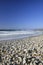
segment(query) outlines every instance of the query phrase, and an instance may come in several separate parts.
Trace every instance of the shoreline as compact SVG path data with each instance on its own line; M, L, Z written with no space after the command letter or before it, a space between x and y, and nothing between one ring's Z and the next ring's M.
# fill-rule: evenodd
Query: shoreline
M40 35L34 35L26 37L14 39L13 38L11 39L0 40L1 41L8 41L19 40L27 39L28 37L28 39L31 38L42 36L43 36L43 34L38 34Z

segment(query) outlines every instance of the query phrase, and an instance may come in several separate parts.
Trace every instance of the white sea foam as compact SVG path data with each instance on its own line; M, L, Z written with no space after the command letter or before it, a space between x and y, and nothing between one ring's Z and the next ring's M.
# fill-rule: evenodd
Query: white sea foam
M0 36L2 36L6 35L4 36L9 35L16 35L27 34L33 34L37 32L31 31L0 31Z
M43 32L37 31L32 31L28 30L30 31L0 31L0 40L9 39L14 39L26 37L28 36L41 34Z

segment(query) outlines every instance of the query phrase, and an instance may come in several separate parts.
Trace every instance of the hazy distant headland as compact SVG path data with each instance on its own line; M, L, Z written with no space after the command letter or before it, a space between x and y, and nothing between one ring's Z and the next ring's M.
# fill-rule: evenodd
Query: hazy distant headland
M43 29L0 29L0 31L24 31L28 30L39 31L43 31Z
M21 29L0 29L0 31L19 31L17 30L21 31Z

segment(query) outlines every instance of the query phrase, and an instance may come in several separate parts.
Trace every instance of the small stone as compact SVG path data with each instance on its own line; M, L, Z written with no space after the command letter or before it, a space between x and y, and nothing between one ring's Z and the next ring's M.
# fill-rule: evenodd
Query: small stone
M20 57L18 57L19 62L22 62L22 58Z
M12 63L8 65L14 65Z
M23 59L23 64L25 64L26 63L25 56Z
M42 63L39 63L39 65L43 65Z
M28 53L32 53L32 50L28 50Z
M28 58L26 58L26 63L29 64L30 64L31 60Z
M7 63L4 64L7 65Z
M13 60L13 56L10 60L11 63Z
M33 65L31 61L30 65Z
M0 62L2 62L2 58L0 53Z

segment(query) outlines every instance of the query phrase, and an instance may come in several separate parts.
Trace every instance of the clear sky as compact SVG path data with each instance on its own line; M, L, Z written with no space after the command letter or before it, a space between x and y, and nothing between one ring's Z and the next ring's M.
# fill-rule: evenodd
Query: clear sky
M26 29L33 28L43 28L43 0L0 0L0 29L6 28L4 29L9 28L16 29L14 28L19 29L22 28L20 29L28 28Z

